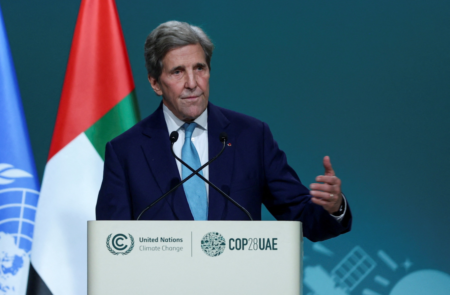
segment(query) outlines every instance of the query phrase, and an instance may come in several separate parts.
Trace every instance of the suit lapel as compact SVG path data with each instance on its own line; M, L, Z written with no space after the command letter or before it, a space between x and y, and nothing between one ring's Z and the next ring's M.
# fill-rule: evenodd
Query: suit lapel
M208 129L209 157L210 159L217 155L222 148L223 144L220 142L219 137L222 132L227 132L228 136L227 143L234 143L234 135L228 127L229 127L230 122L217 107L209 103L208 108ZM209 172L209 180L223 191L228 194L230 193L230 186L234 164L234 147L227 145L222 155L214 162L210 165ZM227 202L224 196L217 192L214 188L210 187L209 192L209 205L208 220L221 220L224 218L223 214L224 214Z
M171 152L171 146L162 108L162 103L155 113L153 113L147 122L143 127L143 133L147 138L141 146L147 162L158 185L162 194L167 192L174 186L180 182L179 172L174 158ZM169 195L166 199L170 204L175 216L181 220L194 220L191 212L182 185ZM159 192L149 192L156 195L152 197L152 201L157 199Z

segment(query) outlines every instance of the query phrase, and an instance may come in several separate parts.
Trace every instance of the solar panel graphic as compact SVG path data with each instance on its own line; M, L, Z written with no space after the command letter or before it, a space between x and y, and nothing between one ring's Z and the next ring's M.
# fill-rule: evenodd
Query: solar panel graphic
M358 286L358 284L376 267L376 262L363 250L357 245L350 253L346 255L342 261L332 270L331 275L334 280L339 286L348 291L351 291Z

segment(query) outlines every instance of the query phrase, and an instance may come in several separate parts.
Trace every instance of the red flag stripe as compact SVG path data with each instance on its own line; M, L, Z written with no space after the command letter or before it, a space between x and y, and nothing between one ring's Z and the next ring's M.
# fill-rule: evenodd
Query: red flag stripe
M125 44L116 7L114 0L83 0L81 6L75 30L60 103L49 155L49 160L60 150L81 133L86 130L110 110L134 89L134 84Z

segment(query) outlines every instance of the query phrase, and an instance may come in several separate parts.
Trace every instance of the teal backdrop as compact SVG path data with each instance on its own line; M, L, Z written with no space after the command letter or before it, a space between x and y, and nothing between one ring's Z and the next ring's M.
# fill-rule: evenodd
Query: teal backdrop
M450 211L450 1L415 0L339 1L332 0L312 1L238 1L170 0L166 1L116 0L133 72L142 117L146 117L158 106L160 99L153 94L147 80L143 57L143 44L148 33L160 23L175 19L199 25L210 35L216 46L212 60L210 100L220 106L248 114L268 123L276 139L304 183L308 185L323 171L322 157L329 155L351 206L354 217L353 231L332 240L314 244L305 240L305 294L327 295L346 294L377 295L450 294ZM47 158L80 1L43 0L39 1L0 0L16 70L38 172L41 179ZM265 211L265 219L273 218Z

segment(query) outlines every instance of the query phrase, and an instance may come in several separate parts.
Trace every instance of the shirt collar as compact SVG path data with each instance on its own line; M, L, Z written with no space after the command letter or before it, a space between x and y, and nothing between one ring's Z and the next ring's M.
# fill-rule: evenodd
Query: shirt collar
M163 104L163 111L166 124L168 128L169 134L174 131L178 131L185 123L185 122L176 117L169 109L166 105ZM204 112L198 117L193 121L198 124L197 125L197 126L205 130L207 130L207 119L208 113L206 108Z

